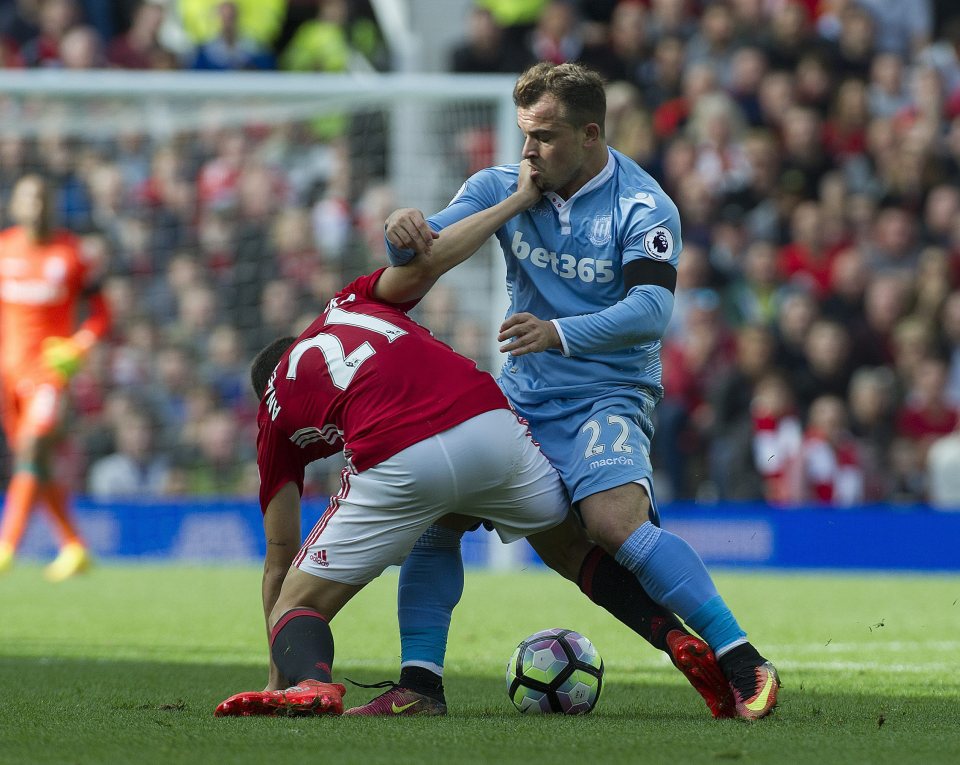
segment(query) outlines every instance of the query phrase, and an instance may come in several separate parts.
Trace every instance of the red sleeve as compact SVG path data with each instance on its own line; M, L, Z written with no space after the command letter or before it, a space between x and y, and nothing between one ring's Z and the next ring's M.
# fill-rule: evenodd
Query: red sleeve
M111 314L107 303L101 292L97 291L88 297L89 315L79 328L77 332L89 332L96 338L100 338L105 334L111 323Z
M376 297L374 290L376 284L387 267L383 267L370 274L359 277L340 292L337 297L339 297L353 293L359 298L378 302L395 308L405 313L409 312L419 303L421 299L398 304L388 303Z
M303 452L282 436L269 418L261 413L257 441L257 462L260 481L260 499L261 511L264 512L269 503L281 488L288 483L292 482L296 484L298 491L302 496L303 491L305 464L303 457Z

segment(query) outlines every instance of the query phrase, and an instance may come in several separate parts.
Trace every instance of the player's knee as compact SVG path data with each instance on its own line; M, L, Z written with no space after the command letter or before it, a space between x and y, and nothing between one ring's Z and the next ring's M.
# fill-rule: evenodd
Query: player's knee
M33 436L26 436L19 439L15 452L15 460L18 469L36 471L40 460L42 452L41 443L39 439Z
M645 519L637 513L629 512L611 512L604 515L593 518L587 523L587 534L608 553L613 556L633 533L641 526Z
M630 485L585 498L580 504L580 510L586 529L587 535L610 554L614 556L623 544L648 518L650 503L645 491L636 485Z

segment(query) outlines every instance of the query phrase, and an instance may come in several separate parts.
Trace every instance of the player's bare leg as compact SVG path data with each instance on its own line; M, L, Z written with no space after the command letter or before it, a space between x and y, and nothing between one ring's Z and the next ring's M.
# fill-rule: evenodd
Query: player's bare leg
M715 718L735 717L735 702L731 689L710 648L703 640L689 633L675 615L651 599L635 576L621 566L599 546L588 540L580 523L571 512L563 523L551 530L532 536L528 540L547 565L578 585L584 594L669 657L702 697Z
M38 444L37 439L17 433L18 427L7 422L7 438L17 444L14 454L14 470L6 492L0 526L0 574L12 568L16 551L21 541L37 501L40 489L40 480L38 476Z
M60 582L89 568L90 556L69 514L65 487L51 480L51 453L56 440L56 433L49 429L54 426L56 420L40 423L30 422L28 412L28 421L22 433L16 438L15 471L8 488L0 531L0 574L12 566L14 554L25 531L29 518L38 502L45 504L51 515L60 543L60 551L56 559L46 567L44 574L49 581ZM45 434L34 435L35 426Z
M81 539L71 516L66 488L57 481L47 481L40 488L40 498L45 504L55 526L60 539L60 550L56 558L45 569L44 574L47 581L59 582L89 570L92 561L89 551Z
M733 696L736 716L751 720L766 717L776 705L779 680L775 668L746 640L746 635L719 594L699 555L681 538L655 526L647 520L650 501L644 488L637 484L627 484L583 498L580 509L588 533L636 577L653 599L680 617L703 637L715 654Z
M338 715L343 713L342 698L347 690L343 685L332 682L331 670L334 656L334 640L328 623L362 587L319 578L292 567L287 574L279 597L271 615L271 652L276 668L294 684L284 690L243 692L230 697L216 707L215 716L305 716Z

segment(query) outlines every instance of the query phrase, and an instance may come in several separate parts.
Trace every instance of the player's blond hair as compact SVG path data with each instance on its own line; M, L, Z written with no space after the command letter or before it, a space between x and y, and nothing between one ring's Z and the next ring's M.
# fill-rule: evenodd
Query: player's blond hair
M562 108L564 118L569 124L579 128L591 123L597 123L603 136L606 110L606 97L603 80L597 72L576 63L565 63L557 65L547 62L541 62L531 67L521 74L514 88L513 99L516 107L529 108L546 95L552 96Z

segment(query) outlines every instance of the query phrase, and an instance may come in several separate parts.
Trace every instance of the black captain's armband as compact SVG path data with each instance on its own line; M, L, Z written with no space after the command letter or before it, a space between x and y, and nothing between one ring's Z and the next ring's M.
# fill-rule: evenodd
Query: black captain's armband
M669 263L648 259L637 259L626 264L623 268L623 280L627 292L635 286L651 285L663 287L673 293L675 292L677 277L677 270Z

